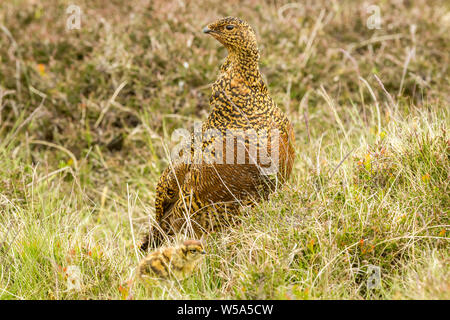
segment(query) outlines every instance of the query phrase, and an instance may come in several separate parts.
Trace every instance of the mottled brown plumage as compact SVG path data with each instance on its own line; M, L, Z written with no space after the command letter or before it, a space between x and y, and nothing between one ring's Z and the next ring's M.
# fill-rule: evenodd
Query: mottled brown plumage
M156 250L141 260L137 268L136 274L138 279L144 280L149 279L163 279L174 278L180 280L190 275L197 266L205 252L202 243L197 240L186 240L181 245L174 247L169 247Z
M247 23L237 18L229 17L217 21L207 26L203 31L216 39L228 49L228 55L220 70L218 78L213 85L210 99L211 113L202 126L202 133L206 136L200 147L205 153L197 160L192 142L189 156L192 162L178 161L164 171L157 185L155 205L157 227L152 230L142 246L144 250L151 240L155 245L159 245L163 239L162 232L170 236L179 232L193 232L196 237L221 227L230 225L242 206L253 203L259 199L264 198L278 185L284 183L291 173L294 157L294 136L292 127L289 121L270 96L260 73L258 64L259 56L255 33ZM271 153L275 148L277 141L271 132L275 128L279 133L279 140L277 159L279 168L274 174L268 175L262 172L265 164L249 150L256 150L258 156L266 149L273 164L275 158ZM245 147L245 162L239 162L236 150L231 162L226 160L226 152L230 145L226 143L225 135L231 133L236 139L231 147L238 149L240 145ZM208 162L208 153L223 160L223 164ZM215 143L223 141L222 156L219 148L214 149ZM223 136L206 134L214 129Z

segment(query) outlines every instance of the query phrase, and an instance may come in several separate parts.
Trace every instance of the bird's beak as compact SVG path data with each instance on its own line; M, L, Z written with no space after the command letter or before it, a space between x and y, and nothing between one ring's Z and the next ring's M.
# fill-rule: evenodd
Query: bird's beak
M206 254L206 252L204 251L202 251L201 254Z
M209 34L208 33L212 32L211 28L210 30L207 26L203 28L203 33Z

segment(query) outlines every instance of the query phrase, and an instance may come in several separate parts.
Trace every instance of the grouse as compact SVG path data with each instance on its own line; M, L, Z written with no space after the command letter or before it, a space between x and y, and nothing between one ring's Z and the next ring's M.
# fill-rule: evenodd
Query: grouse
M243 206L252 205L262 198L266 199L270 193L283 184L290 175L293 166L295 137L291 123L269 95L267 87L261 75L258 64L260 56L255 33L248 23L236 17L226 17L208 25L202 31L217 40L227 49L228 54L220 69L219 76L212 86L210 101L211 112L201 127L201 142L196 144L196 133L189 135L187 151L163 171L156 188L155 215L156 223L142 242L141 248L145 251L150 244L156 247L160 245L165 237L180 233L197 238L206 233L235 224L235 219Z
M205 253L202 242L195 240L187 240L178 246L163 248L156 250L141 260L137 268L137 278L144 280L148 278L158 278L163 279L174 278L181 280L191 274L198 265Z

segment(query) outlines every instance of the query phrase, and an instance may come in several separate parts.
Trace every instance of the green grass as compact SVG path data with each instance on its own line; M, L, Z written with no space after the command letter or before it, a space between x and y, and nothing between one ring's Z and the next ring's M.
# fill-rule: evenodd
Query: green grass
M115 1L77 1L83 11L81 30L65 31L67 1L13 1L0 3L0 107L0 299L124 299L130 294L134 299L450 299L449 241L450 181L449 93L450 9L444 1L416 1L412 4L381 2L382 30L366 29L367 12L359 2L311 2L302 9L253 2L222 4L215 0L182 6L180 2L135 1L130 5ZM244 211L239 225L227 232L210 234L205 240L208 254L198 273L181 282L169 282L149 288L129 281L142 254L136 247L152 216L156 181L168 163L164 147L172 148L171 133L175 128L188 127L207 116L210 86L226 53L214 40L201 33L202 27L219 16L238 15L251 23L257 32L261 50L261 67L275 101L290 117L296 132L296 159L291 180L267 201ZM81 271L81 290L67 290L67 267L76 265ZM381 268L381 287L367 290L368 269L372 264Z

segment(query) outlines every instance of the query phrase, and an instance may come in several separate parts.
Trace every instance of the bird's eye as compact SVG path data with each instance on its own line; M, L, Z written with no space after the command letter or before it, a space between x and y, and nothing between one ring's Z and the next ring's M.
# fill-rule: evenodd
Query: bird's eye
M227 30L231 30L235 28L234 27L233 25L227 25L226 28Z
M190 251L191 253L195 253L197 251L195 249L191 249Z

